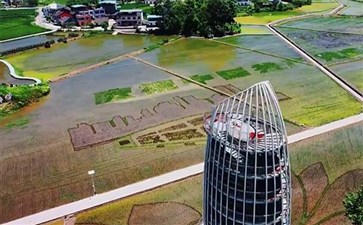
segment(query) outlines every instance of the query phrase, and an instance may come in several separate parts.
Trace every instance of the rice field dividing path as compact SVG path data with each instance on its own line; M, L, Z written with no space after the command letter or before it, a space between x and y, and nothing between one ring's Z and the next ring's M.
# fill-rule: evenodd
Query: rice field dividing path
M211 39L209 40L215 42L229 46L234 47L248 51L273 57L278 58L285 60L291 61L297 63L299 63L307 65L311 65L312 64L302 61L301 61L294 59L277 55L272 53L269 53L262 51L259 50L242 47L242 46L229 43L221 41L220 41L217 39Z
M310 54L308 53L301 47L294 42L281 32L277 30L274 26L274 25L292 20L295 20L299 17L293 17L285 19L274 21L266 25L269 30L270 30L281 39L289 45L297 52L303 57L317 67L330 78L354 97L358 100L363 103L363 93L356 88L336 73L331 70L328 66L320 62L314 57ZM336 8L329 13L329 15L333 15L337 13L342 10L345 6L341 4L341 5Z
M87 72L106 65L123 60L124 59L144 53L146 51L143 49L129 53L123 54L113 58L94 64L84 67L71 71L64 75L53 78L49 81L54 82L55 82L78 75L78 74Z
M213 87L203 84L192 79L188 77L174 72L170 70L159 66L144 60L131 55L128 55L128 57L133 59L139 62L143 63L147 65L163 71L168 73L172 75L187 81L191 83L193 83L199 86L217 93L227 97L230 97L231 95Z
M203 173L204 169L204 163L201 163L174 171L138 182L104 193L95 195L84 199L50 209L31 215L6 223L4 225L42 224L65 216L70 215L108 203L114 201L144 192L178 181ZM288 143L290 144L312 137L359 122L363 121L363 113L318 127L314 128L292 135L288 136Z

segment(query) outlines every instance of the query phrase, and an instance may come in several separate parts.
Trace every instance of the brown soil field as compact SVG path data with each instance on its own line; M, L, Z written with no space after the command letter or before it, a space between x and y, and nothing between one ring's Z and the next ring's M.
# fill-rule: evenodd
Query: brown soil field
M88 170L92 169L96 170L95 183L98 193L104 192L110 190L144 179L166 173L167 172L201 162L203 158L203 147L197 146L190 146L174 147L151 149L147 148L141 149L133 148L120 150L117 143L110 143L105 145L94 147L87 149L88 155L84 154L79 154L83 151L75 152L66 147L62 150L65 145L57 146L59 150L47 151L42 151L5 160L0 166L0 173L4 182L0 182L0 223L44 210L53 207L87 197L92 194L91 180L87 174ZM47 179L42 179L39 177L47 177ZM77 169L73 168L77 165Z
M344 210L343 201L346 193L349 192L355 191L362 185L363 181L363 170L354 170L346 173L336 179L327 189L327 190L322 197L322 200L319 205L317 209L308 222L307 225L313 225L319 222L323 218L339 211Z
M294 224L298 224L304 212L304 196L303 191L297 177L294 174L292 177L292 194L293 198L292 205L293 212L291 216L292 223Z
M352 223L348 220L344 214L345 213L343 213L339 215L334 217L329 220L327 220L327 221L320 224L321 225L352 225Z
M310 166L302 172L299 176L303 182L306 193L307 211L310 214L314 207L318 201L325 188L326 188L329 183L328 178L323 165L321 163L317 163Z
M162 202L158 203L155 203L139 205L134 205L130 214L128 221L128 225L167 225L182 225L195 224L200 219L201 215L198 211L187 205L179 203L173 202Z

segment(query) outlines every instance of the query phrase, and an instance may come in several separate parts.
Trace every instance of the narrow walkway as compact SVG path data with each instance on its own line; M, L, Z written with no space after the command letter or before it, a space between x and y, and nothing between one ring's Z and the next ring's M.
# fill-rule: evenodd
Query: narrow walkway
M9 69L10 74L13 78L21 80L30 80L35 82L35 84L30 84L30 86L32 86L36 84L40 84L42 83L41 80L40 80L36 78L29 77L25 77L17 75L13 66L8 62L4 60L1 60L0 58L0 63L4 63Z
M5 225L20 225L41 224L69 215L73 214L95 207L117 200L154 189L164 185L203 173L204 167L204 163L200 163L195 165L174 171L129 185L107 192L57 207L18 219L4 224ZM321 134L359 122L363 121L363 114L354 116L324 125L320 127L310 129L297 134L292 135L288 137L288 143L290 144Z
M292 47L293 47L295 51L296 51L306 59L311 62L323 72L340 86L348 92L358 100L363 103L363 93L361 92L337 74L332 71L325 65L321 63L316 59L300 47L287 37L275 28L274 29L274 25L284 22L290 21L289 20L289 19L282 19L284 20L280 20L272 22L266 25L268 29L269 29L276 35ZM330 12L329 15L335 14L336 13L344 8L344 7L345 6L341 5L340 6ZM296 20L297 16L290 19L290 20Z
M144 60L131 55L128 56L128 57L140 62L158 69L168 73L182 79L195 84L199 86L207 89L222 95L228 97L230 97L230 95L222 91L207 85L201 83L191 79L191 78L188 77L174 72L165 68L161 67L151 63Z
M269 53L262 51L254 49L247 48L237 45L221 41L220 41L216 39L211 39L210 41L216 42L222 44L234 47L249 51L256 53L265 55L277 58L283 59L285 60L294 62L308 65L312 65L303 61L301 61L294 59L281 56L270 53Z

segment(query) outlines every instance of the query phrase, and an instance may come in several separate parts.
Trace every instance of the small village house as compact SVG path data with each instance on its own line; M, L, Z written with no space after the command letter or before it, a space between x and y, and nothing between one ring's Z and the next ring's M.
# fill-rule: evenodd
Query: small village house
M116 26L120 27L127 26L137 26L142 25L144 20L143 15L143 11L139 9L133 9L129 10L120 10L116 15Z

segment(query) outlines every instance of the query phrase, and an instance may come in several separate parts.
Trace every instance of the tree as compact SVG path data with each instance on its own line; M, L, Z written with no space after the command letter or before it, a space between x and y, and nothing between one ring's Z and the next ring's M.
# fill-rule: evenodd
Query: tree
M30 7L37 6L39 2L37 1L39 0L26 0L24 1L25 5L30 6Z
M66 3L67 6L76 5L88 5L86 6L92 5L96 5L98 4L98 0L67 0Z
M352 221L353 225L362 225L363 223L363 184L358 191L354 192L348 193L343 201L346 211L346 217L350 220Z
M174 1L168 0L159 0L154 7L153 13L159 15L163 16L163 21L160 25L160 32L166 34L182 34L187 36L198 35L206 37L217 36L222 36L230 32L236 24L233 20L237 13L237 6L234 0L184 0L186 1L178 0Z

